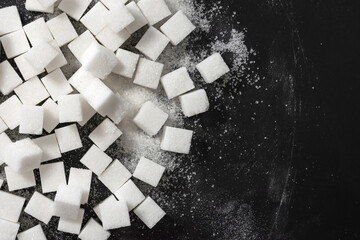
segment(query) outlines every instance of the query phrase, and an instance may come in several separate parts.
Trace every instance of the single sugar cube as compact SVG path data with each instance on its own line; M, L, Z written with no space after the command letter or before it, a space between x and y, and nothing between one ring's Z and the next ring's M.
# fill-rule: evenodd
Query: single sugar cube
M33 239L40 240L47 240L47 239L40 224L39 224L27 230L22 232L17 235L18 240L29 240Z
M173 45L177 45L187 37L196 28L186 16L182 11L178 11L177 13L172 16L169 20L160 27L160 29L170 40Z
M0 118L0 134L7 130L8 128L4 121Z
M0 116L2 119L11 130L15 129L20 123L22 102L21 103L17 96L13 95L5 101L4 102L0 104Z
M50 96L46 89L43 85L38 77L35 77L22 84L15 89L14 90L16 94L19 98L23 104L30 105L36 105L48 98Z
M43 69L38 69L34 67L25 59L24 54L15 58L14 60L21 74L25 81L26 81L44 72L46 71Z
M192 137L193 135L193 131L184 129L177 128L166 126L164 129L162 137L161 142L160 148L163 150L172 152L185 154L189 154L190 150Z
M14 32L22 28L22 25L19 13L16 6L8 6L10 7L5 7L0 9L0 36L13 32Z
M109 202L117 202L117 199L113 196L115 195L111 195L108 197L100 203L93 208L93 209L95 213L98 217L101 221L102 219L100 210L100 206Z
M45 101L45 102L42 106L44 110L44 116L43 127L45 130L45 131L49 133L52 132L59 123L59 117L58 106L50 97L49 99Z
M141 86L146 87L153 89L157 89L160 79L164 65L160 63L148 60L144 58L140 58L136 72L134 80L134 83Z
M206 83L211 83L215 81L225 74L229 72L230 70L228 66L226 64L222 57L219 53L214 53L214 54L204 60L200 63L196 65L197 70L199 71L201 75L204 79Z
M104 151L119 138L122 134L122 133L112 121L106 118L103 122L90 133L89 138L103 151Z
M121 49L117 49L116 56L118 60L118 64L117 65L113 70L112 72L120 75L127 78L132 78L136 69L137 64L139 59L139 55L126 50Z
M139 206L134 209L134 213L143 221L148 228L152 229L165 215L166 214L151 197L148 196Z
M156 61L156 60L164 50L170 41L168 38L155 28L151 26L149 28L135 47L142 53L149 58L154 61Z
M118 33L124 29L130 24L135 21L135 19L125 5L121 3L119 3L113 8L112 8L105 14L104 19L107 25L113 32Z
M60 69L58 69L43 77L41 80L47 90L54 101L57 101L59 96L64 95L66 95L72 92L73 90L67 80L63 73Z
M108 9L112 9L116 7L118 7L116 6L120 3L124 4L129 0L100 0Z
M0 240L15 240L19 229L20 228L20 224L0 219L0 230L1 234L0 236Z
M158 184L166 168L144 157L141 157L139 162L134 172L133 176L138 179L144 182L149 184L155 188Z
M53 18L47 22L47 24L59 47L61 47L75 39L78 35L76 31L65 13L63 13Z
M23 173L19 173L12 171L12 169L8 167L5 167L5 172L9 191L14 191L31 187L36 186L34 171L30 171Z
M150 101L146 101L142 106L134 118L133 121L136 125L149 135L152 136L156 135L160 130L165 123L169 116L169 115L156 106L155 104Z
M68 47L77 59L80 62L83 57L84 54L88 48L93 43L97 43L97 42L94 36L87 30L74 40L70 43L69 42Z
M88 202L89 195L91 187L92 172L90 170L84 169L74 168L70 168L70 172L68 181L68 185L72 186L76 186L82 188L84 192L83 196L82 197L81 203L84 204Z
M45 8L48 8L52 6L57 0L37 0L41 5L42 6Z
M60 231L73 234L79 234L81 229L82 222L84 217L84 213L85 213L84 209L80 209L79 213L76 219L70 219L60 218L57 230Z
M35 191L31 198L30 199L24 211L26 213L40 221L46 224L47 224L51 221L54 206L54 202L48 198L41 194Z
M0 90L3 95L7 95L10 93L18 86L22 83L22 80L7 60L6 60L1 63L0 64Z
M171 15L171 13L169 9L164 0L139 0L138 5L144 15L148 21L150 25L153 25L157 23L167 17Z
M25 9L29 11L37 12L50 13L54 13L54 4L48 7L44 7L38 2L41 0L26 0L25 5Z
M82 98L80 94L73 94L69 95L59 96L58 102L59 112L59 122L61 123L82 121L83 119L82 104Z
M54 135L56 134L51 134L39 138L33 139L33 142L37 145L42 149L43 153L41 161L42 163L47 161L56 159L61 157L61 155L56 136Z
M105 170L109 165L112 161L112 159L105 153L96 146L92 145L91 147L79 161L83 164L98 176L105 171Z
M203 89L199 89L183 95L179 97L183 113L186 117L190 117L199 114L203 113L209 110L209 106L210 106L208 98L205 90Z
M66 180L64 164L63 162L58 162L54 163L40 165L39 171L40 169L40 175L42 191L43 193L56 192L58 188L61 184L62 185L66 184Z
M131 14L132 14L135 20L129 25L126 28L131 35L133 33L140 29L148 23L147 19L146 19L136 3L133 1L126 5L126 6Z
M95 35L99 33L106 25L106 23L104 19L105 15L108 11L108 10L101 2L97 2L80 20L80 21L91 33Z
M100 205L100 214L101 212L102 221L104 229L109 230L124 227L130 226L130 219L128 210L125 199L119 199L119 201L113 202L107 202L103 204Z
M81 17L84 13L90 4L92 0L62 0L58 6L58 8L64 12L77 21L79 21Z
M118 160L114 160L110 165L102 174L98 176L98 179L113 193L115 193L132 175L124 165Z
M24 26L23 28L26 34L26 35L30 42L32 46L34 46L42 42L43 41L49 42L53 40L53 36L52 36L48 27L45 22L44 18L42 17Z
M123 30L118 33L113 32L110 28L106 26L106 27L101 30L97 35L96 33L96 38L100 43L113 52L115 51L125 43L130 37L131 36L129 32L125 29Z
M21 109L21 117L20 122L19 133L24 134L26 134L41 135L43 130L44 109L41 106L23 105Z
M23 30L22 29L15 32L6 35L1 37L0 40L4 49L6 55L8 59L13 58L22 54L26 52L30 49L30 46Z
M35 68L39 71L43 69L60 54L59 53L50 43L44 41L40 41L38 44L33 47L25 54L24 53L24 58Z
M22 197L15 195L2 191L0 191L0 219L1 219L13 222L18 222L24 204L26 199Z
M68 82L80 93L83 93L88 86L93 82L99 80L93 80L97 78L96 77L82 67L81 67L72 75Z
M61 153L63 153L82 148L82 144L78 130L76 124L73 124L68 126L56 129L55 128L55 132L59 145L59 146Z
M53 71L66 65L67 65L67 61L64 55L58 45L56 41L54 40L53 40L49 42L52 47L58 52L58 54L45 68L48 73L52 72Z
M139 189L134 183L132 180L129 180L115 192L115 196L119 199L122 198L126 201L127 205L129 211L133 210L136 206L140 204L145 198L145 197L141 191Z
M189 91L195 88L195 86L186 68L184 67L183 67L176 70L165 75L161 78L161 83L163 87L168 98L169 99L171 99Z
M103 227L92 218L91 218L82 230L78 237L79 239L84 240L107 240L110 236L111 235L110 232L106 231Z
M82 189L74 186L64 185L60 185L56 193L54 203L54 208L53 215L62 218L71 220L75 220L78 218L80 210L80 206L83 192Z
M5 132L0 134L0 166L4 163L5 159L4 154L6 149L5 146L6 146L13 141L11 141L11 140Z

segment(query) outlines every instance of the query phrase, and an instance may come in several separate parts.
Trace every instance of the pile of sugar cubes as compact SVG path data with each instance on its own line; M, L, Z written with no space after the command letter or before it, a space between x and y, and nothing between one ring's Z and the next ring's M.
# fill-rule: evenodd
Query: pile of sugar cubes
M101 240L110 238L110 230L130 226L129 211L133 212L149 228L153 228L165 215L164 210L149 196L145 196L130 178L135 178L155 187L160 183L165 168L152 159L141 157L134 172L130 172L118 159L113 159L104 152L123 134L118 125L132 106L126 98L108 87L104 81L110 74L117 74L144 88L157 89L160 82L168 99L179 99L184 116L189 117L206 112L209 108L208 96L204 89L197 89L186 68L182 67L170 73L163 74L164 65L156 61L168 44L178 45L196 28L182 11L171 13L164 0L143 0L127 3L127 0L101 0L88 10L92 0L63 0L55 5L63 12L46 22L41 17L23 27L16 5L0 9L0 41L8 60L0 60L0 90L2 95L9 95L0 105L0 165L5 164L6 179L0 179L0 188L5 180L9 189L0 191L0 240L47 239L40 224L18 234L20 214L27 214L47 225L53 216L59 218L57 230L78 235L81 240L94 239ZM150 137L162 133L160 150L189 155L193 131L166 125L170 115L150 100L138 107L132 122ZM70 174L66 180L64 163L61 158L62 154L84 147L78 130L93 117L96 112L104 119L87 137L94 143L80 160L84 168L70 168ZM215 53L195 66L207 84L212 83L230 71L220 54ZM102 224L93 218L83 225L84 210L83 206L88 203L93 176L97 178L113 193L93 209ZM69 63L60 49L66 45L81 64L81 68L68 80L60 69ZM26 10L53 13L56 0L26 0ZM25 199L9 192L36 186L34 169L39 169L42 193L35 191L24 207ZM120 48L131 35L143 27L148 29L134 48L139 52L131 52ZM12 142L5 131L18 128L19 134L26 134L24 139ZM79 36L68 17L80 22L88 29ZM50 199L43 194L56 192L55 199ZM65 123L64 127L58 128L59 123Z

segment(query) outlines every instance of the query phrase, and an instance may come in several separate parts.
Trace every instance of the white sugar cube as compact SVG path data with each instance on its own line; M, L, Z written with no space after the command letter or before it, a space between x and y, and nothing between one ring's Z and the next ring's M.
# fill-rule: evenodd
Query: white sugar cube
M5 101L4 102L0 104L0 116L2 119L11 130L15 129L20 123L21 111L22 104L18 98L16 97L18 96L13 95Z
M73 90L68 82L66 78L60 69L58 69L43 77L41 80L47 90L54 101L57 101L59 96L64 95L66 95L72 92Z
M74 19L78 21L84 13L90 4L92 0L62 0L58 6L58 8L67 14Z
M60 231L73 234L79 234L81 229L82 222L84 217L84 213L85 213L84 209L80 209L79 213L76 219L73 220L71 219L60 218L57 230Z
M6 148L5 148L10 142L11 144L11 140L6 133L1 133L0 136L0 167L4 162L5 158L4 155Z
M39 12L50 13L54 13L54 4L53 4L48 7L44 7L38 2L41 0L26 0L25 6L26 10L30 11Z
M148 23L147 19L146 19L137 5L134 1L133 1L126 5L126 6L135 19L131 24L126 27L126 28L130 34L134 33L135 32L144 26Z
M96 112L83 98L82 100L82 104L83 120L80 122L77 123L81 126L84 126L96 113Z
M155 188L158 184L166 168L144 157L141 157L139 162L134 172L133 176L138 179L144 182L149 184Z
M55 132L58 142L61 153L63 153L82 148L82 144L78 130L76 124L73 124L68 126L56 129L55 128Z
M166 94L169 100L189 91L195 88L194 84L188 73L187 68L183 67L176 70L165 75L161 78L161 82Z
M35 191L24 210L24 212L35 218L40 221L46 224L48 224L52 217L53 210L54 206L54 202L48 198L41 194Z
M77 59L80 62L85 52L92 43L97 43L97 42L94 36L87 30L74 40L70 43L69 42L68 47Z
M42 149L43 153L42 157L41 162L45 162L47 161L56 159L61 157L61 155L57 140L55 134L51 134L39 138L33 139L33 142L37 145Z
M19 98L23 104L30 105L36 105L43 101L49 97L49 94L46 89L41 82L38 77L35 77L22 84L15 89L14 90L16 94Z
M108 9L112 9L116 7L119 3L125 4L128 0L100 0Z
M167 17L171 15L171 13L169 9L164 0L139 0L138 5L144 15L148 21L150 25L153 25L157 23Z
M193 131L184 129L177 128L166 126L164 129L162 137L161 142L160 148L163 150L172 152L185 154L189 154L190 150Z
M106 240L110 237L111 233L103 229L103 227L92 218L91 218L82 230L78 237L79 239L84 240Z
M83 192L82 189L74 186L64 185L60 185L56 193L56 194L54 202L54 208L53 215L62 218L66 219L75 220L78 218L80 210L80 206Z
M108 197L93 208L94 211L100 220L102 220L100 209L100 206L109 202L117 202L117 199L113 196L115 195L111 195Z
M26 34L26 35L30 42L32 46L34 46L42 42L43 41L49 42L54 39L53 38L48 27L45 22L44 18L42 17L24 26L23 28Z
M104 19L105 15L108 11L108 10L101 2L97 2L80 20L80 21L91 33L95 35L99 33L106 25L106 23Z
M5 167L5 172L9 191L13 191L23 189L32 187L36 185L34 172L33 171L29 171L24 173L19 173L12 171L12 169L8 167Z
M47 240L47 239L40 224L39 224L27 230L22 232L17 235L18 240L38 240Z
M57 163L52 163L48 164L40 165L39 172L40 170L40 175L42 191L43 193L56 192L58 188L61 184L62 185L66 184L66 180L64 164L63 162L55 162Z
M50 43L43 41L39 41L39 43L33 47L28 52L24 54L24 58L36 69L39 71L43 69L56 58L59 54L59 53Z
M183 95L179 97L182 109L183 112L186 117L190 117L199 114L203 113L209 110L209 106L210 106L208 98L205 90L203 89L199 89Z
M122 45L130 38L130 33L125 29L118 33L113 32L110 28L106 26L106 27L101 30L97 35L96 33L96 38L100 43L113 52L117 50Z
M0 236L0 240L15 240L19 229L20 228L20 224L0 219L0 230L1 234Z
M0 9L0 36L13 32L14 32L22 28L22 25L19 13L16 6L8 6L10 7L5 7Z
M56 69L60 68L66 65L67 65L67 61L64 55L58 45L56 41L54 40L53 40L48 43L58 52L58 54L45 68L48 73L49 73L55 70Z
M129 211L133 210L136 206L140 204L145 198L145 197L141 191L139 189L134 183L132 180L128 180L123 186L115 192L115 196L119 199L122 198L126 201L127 205Z
M171 17L167 22L160 27L160 29L170 40L173 45L177 45L187 37L191 32L195 30L195 27L182 11L179 11Z
M84 169L74 168L70 168L70 172L68 181L68 185L75 186L82 188L84 192L81 203L84 204L88 202L89 195L91 186L92 173L90 170Z
M85 90L92 82L97 81L95 76L94 76L89 72L82 67L75 72L69 80L69 82L79 93L83 93Z
M41 106L23 105L21 109L21 117L20 122L19 133L24 134L26 134L41 135L43 130L44 109Z
M105 153L96 146L92 145L91 147L79 161L83 164L98 176L107 168L112 161L112 159Z
M127 202L123 199L119 199L119 201L113 202L107 202L103 204L100 205L100 211L102 219L103 227L107 230L130 226L130 221L128 209L126 203Z
M25 81L26 81L44 72L46 70L42 69L38 69L34 67L25 59L24 54L15 58L14 60L21 74Z
M50 97L49 99L45 101L45 102L42 106L44 109L44 118L43 127L48 133L52 132L59 123L59 117L58 106Z
M0 90L3 95L7 95L10 93L18 86L22 83L22 80L10 64L7 60L6 60L1 63L0 64Z
M98 176L98 179L113 193L115 193L132 175L124 165L118 160L114 160L102 174Z
M73 94L69 95L59 96L58 100L59 114L59 122L61 123L82 121L83 119L82 104L82 98L80 94Z
M151 26L149 28L135 47L142 53L149 58L154 61L157 59L166 47L170 41L168 38L155 28Z
M229 72L230 70L228 66L226 64L222 57L219 53L214 53L214 54L204 60L200 63L196 65L197 70L199 71L201 75L204 79L206 83L211 83L215 81L225 74Z
M89 138L103 151L104 151L119 138L122 134L122 133L112 121L106 118L103 122L90 133Z
M137 64L139 59L139 55L126 50L121 49L117 49L116 56L118 60L118 64L117 65L113 70L112 72L120 75L127 78L132 78L136 69Z
M0 118L0 134L7 130L8 128L4 121Z
M76 31L65 13L63 13L53 18L47 22L47 24L59 47L61 47L75 39L78 35Z
M155 89L157 89L162 72L164 65L160 63L151 61L144 58L140 58L136 72L134 80L134 83L141 86L150 88Z
M114 8L112 8L105 14L104 19L107 25L113 32L118 33L124 29L133 22L134 22L135 19L129 11L127 7L123 4L119 2Z
M146 101L142 106L134 118L133 121L136 125L149 135L152 136L156 135L160 130L165 123L168 118L169 115L156 106L155 104L150 101Z
M15 195L2 191L0 191L0 219L1 219L13 222L18 222L24 204L26 199L22 197Z
M143 221L148 228L152 229L165 215L166 214L151 197L147 197L139 206L134 209L134 213Z
M6 55L8 59L18 56L28 51L29 51L30 47L24 31L22 29L3 36L0 39Z

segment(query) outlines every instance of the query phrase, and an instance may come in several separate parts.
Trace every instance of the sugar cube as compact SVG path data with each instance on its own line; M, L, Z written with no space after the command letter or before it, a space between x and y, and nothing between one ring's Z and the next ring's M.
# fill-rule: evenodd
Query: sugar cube
M160 148L163 150L172 152L185 154L189 154L190 150L193 131L184 129L177 128L166 126L164 129L162 137L161 142Z
M124 29L135 20L135 19L124 4L120 3L118 3L114 8L110 8L110 10L105 14L104 19L107 25L113 32L118 33Z
M0 232L1 232L0 236L0 240L15 240L16 238L16 236L20 227L20 224L0 219Z
M132 14L135 20L129 25L126 28L130 34L134 33L135 32L144 26L148 23L147 19L146 19L136 3L133 1L126 5L126 6L131 14Z
M0 134L7 130L8 128L4 121L0 118Z
M19 173L12 171L12 169L8 167L5 167L5 172L9 191L13 191L23 189L32 187L36 185L34 172L33 171L29 171L24 173Z
M58 6L58 8L64 12L77 21L79 21L79 20L86 10L90 4L92 0L62 0Z
M20 123L21 111L22 104L18 98L16 98L18 97L14 95L9 98L0 104L0 116L2 119L11 130L15 129Z
M25 198L15 195L2 191L0 191L0 219L13 222L18 222L23 206L25 202Z
M144 58L140 58L136 72L134 80L134 83L141 86L150 88L155 89L157 89L162 72L164 65L160 63L148 60Z
M67 80L63 73L60 69L58 69L43 77L41 80L47 90L54 101L57 101L59 96L64 95L66 95L72 92L73 90Z
M19 133L24 134L26 134L41 135L43 130L43 125L44 111L43 107L39 106L25 105L23 105L21 109L21 115L20 122Z
M118 64L117 65L113 70L112 72L120 75L127 78L132 78L136 69L137 64L139 59L139 55L126 50L121 49L117 49L116 56L118 60Z
M23 30L22 29L15 32L10 33L1 37L0 36L0 40L4 49L6 55L8 59L13 58L22 54L26 52L30 49L30 46Z
M119 160L114 160L104 172L98 176L98 178L110 191L114 193L131 177L131 173L128 170Z
M210 106L208 98L205 90L203 89L199 89L183 95L179 97L182 109L183 112L186 117L190 117L199 114L203 113L209 110L209 106Z
M16 6L8 6L10 7L5 7L0 9L0 36L13 32L14 32L22 28L22 25L19 13Z
M59 53L52 45L47 42L43 41L39 41L39 43L33 47L28 52L24 54L24 58L36 69L39 71L43 69L56 58L59 54Z
M40 224L39 224L25 231L18 234L17 236L18 240L32 240L30 239L37 240L47 240L47 239Z
M144 15L148 21L150 25L153 25L157 23L167 17L171 15L171 13L169 9L164 0L139 0L138 5Z
M129 180L115 192L115 196L119 199L122 198L126 201L127 205L129 211L133 210L136 206L140 204L145 198L145 197L141 191L139 189L134 183L132 180Z
M7 60L6 60L0 63L0 90L3 95L7 95L13 91L14 89L22 83L22 79L21 79L13 68Z
M21 74L25 81L37 76L45 71L44 69L38 69L34 67L25 59L24 54L15 58L14 60Z
M5 146L7 146L10 142L11 144L11 140L6 133L1 133L0 136L0 167L4 162L5 158L4 154L6 149Z
M64 164L63 162L58 162L54 163L40 165L39 171L40 169L40 175L42 191L43 193L56 192L58 188L61 184L62 185L66 184L66 180Z
M65 13L63 13L53 18L47 22L47 24L59 47L61 47L75 39L78 35L76 31Z
M79 93L83 93L88 86L91 85L92 82L101 82L101 81L97 79L89 72L82 67L75 72L69 80L69 82Z
M79 239L84 240L106 240L110 237L111 233L103 229L103 227L92 218L91 218L82 230L78 237Z
M195 27L182 11L180 10L175 14L164 24L160 27L160 29L170 40L173 45L177 45L187 37L191 32L195 30Z
M219 53L214 53L214 54L204 60L200 63L196 65L197 70L199 71L201 75L204 79L206 83L211 83L215 81L225 74L229 72L230 70L228 66L226 64L222 57Z
M96 112L82 97L82 108L83 116L83 120L77 123L81 126L84 126L95 114Z
M103 151L104 151L119 138L122 134L122 133L112 121L106 118L103 122L90 133L89 138Z
M48 43L58 52L58 54L45 68L48 73L49 73L55 70L56 69L60 68L66 65L67 65L67 61L64 55L58 45L56 41L54 40L53 40Z
M54 13L54 4L53 4L48 7L43 7L39 2L39 0L26 0L25 6L26 10L30 11L39 12L50 13Z
M94 211L100 220L102 220L100 209L100 206L109 202L117 202L117 199L113 196L115 195L111 195L108 197L100 203L93 208Z
M72 95L67 95L59 96L58 100L59 114L59 122L61 123L82 121L83 119L82 104L82 98L80 94L70 94Z
M91 186L92 173L90 170L84 169L74 168L70 168L70 172L68 181L68 185L72 186L76 186L82 188L84 193L82 197L81 203L84 204L88 202L89 195Z
M110 28L106 26L97 34L96 33L96 38L100 43L113 52L115 51L122 45L130 38L130 33L125 29L121 31L118 33L113 32Z
M194 84L188 73L187 68L183 67L176 70L165 75L161 78L161 82L166 94L169 100L189 91L195 88Z
M61 153L63 153L78 149L83 147L78 130L76 124L73 124L68 126L56 129L55 128L55 132L58 142Z
M92 145L91 147L79 161L83 164L98 176L107 168L112 161L112 159L105 153L96 146Z
M52 132L59 123L59 119L58 106L50 97L49 99L45 101L45 102L42 106L44 110L44 116L43 127L48 133Z
M14 90L16 94L19 98L23 104L30 105L36 105L43 101L49 97L49 94L46 89L43 85L38 77L34 77L16 88Z
M40 221L46 224L47 224L51 221L54 206L54 202L48 198L41 194L35 191L31 198L30 199L24 211L26 213Z
M170 41L168 38L155 28L151 26L149 28L135 47L142 53L149 58L154 61L157 59L166 47Z
M166 214L151 197L148 196L139 206L134 209L134 213L143 221L148 228L152 229L165 215Z
M24 26L23 28L25 32L27 37L29 40L32 46L34 46L42 42L43 41L49 42L49 41L53 40L53 38L48 27L45 22L44 18L42 17Z
M48 8L52 6L57 0L37 0L41 5L42 6L45 8Z
M151 186L156 187L158 184L166 168L144 157L141 157L139 162L134 172L133 176L138 179L151 185Z
M112 9L116 7L119 3L125 4L128 0L100 0L108 9Z
M60 185L56 193L56 194L54 202L54 208L53 215L62 218L66 219L75 220L78 218L80 210L80 206L83 192L82 189L74 186L64 185Z
M33 142L37 145L42 149L43 153L41 161L42 163L47 161L56 159L61 157L61 155L57 140L55 134L51 134L39 138L33 139Z
M127 202L123 199L119 199L119 201L113 202L107 202L103 204L100 205L100 211L102 219L102 221L104 229L109 230L124 227L131 226L130 221L128 209L126 203Z
M80 21L91 33L95 35L99 33L106 25L106 23L104 19L105 15L108 11L108 10L101 2L97 2L80 20Z
M70 43L69 42L68 47L77 59L80 62L84 54L88 48L93 43L97 43L97 42L94 36L87 30L74 40Z
M80 209L79 213L76 219L70 219L60 218L57 230L60 231L73 234L79 234L81 229L82 222L84 217L84 213L85 213L84 209Z

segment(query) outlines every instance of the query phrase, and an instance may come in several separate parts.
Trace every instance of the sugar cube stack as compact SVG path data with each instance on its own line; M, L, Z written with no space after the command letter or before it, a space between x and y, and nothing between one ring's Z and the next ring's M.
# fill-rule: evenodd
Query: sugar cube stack
M134 21L126 27L127 31L131 34L132 34L141 28L145 26L148 22L141 11L137 5L134 1L132 1L126 5L127 8L134 18Z
M26 35L30 42L32 46L34 46L42 42L43 41L49 42L54 39L53 38L52 34L51 34L49 29L45 22L44 18L42 17L24 26L23 28L26 34Z
M0 219L13 222L18 222L23 206L25 202L25 198L12 194L2 191L0 191Z
M13 58L22 54L26 52L30 49L30 46L26 37L25 33L22 29L15 32L10 33L1 37L0 36L0 40L4 49L6 55L8 59Z
M80 21L92 34L97 35L106 25L106 23L104 19L105 15L108 11L108 10L99 0L80 20Z
M188 73L187 68L183 67L164 75L161 79L161 83L163 87L168 98L169 99L171 99L189 91L195 88L194 84Z
M117 5L112 8L105 14L104 19L106 23L106 24L114 33L118 33L124 29L128 26L133 22L135 21L135 19L128 9L123 3L119 2Z
M59 122L61 123L74 122L82 121L83 119L82 102L82 98L80 94L73 94L71 95L67 95L59 96L58 100L59 118Z
M46 22L48 26L59 47L61 47L75 39L78 35L76 31L65 13L63 13Z
M72 220L77 220L80 212L80 207L83 191L81 188L73 186L65 185L60 185L56 193L54 203L54 208L53 215L62 218Z
M98 176L107 168L112 161L112 159L105 153L96 146L92 144L92 146L79 161L83 164Z
M229 68L222 57L219 53L214 53L214 54L210 56L195 66L199 72L204 79L206 83L211 83L215 81L225 74L229 72L230 70Z
M134 183L132 180L128 180L125 184L118 189L115 193L116 198L119 199L123 198L126 201L127 205L129 211L133 210L136 206L140 204L145 198L145 196L144 195Z
M144 58L140 58L136 72L135 77L133 82L138 85L145 87L147 87L153 89L157 89L161 76L164 65L161 63L156 62L148 60Z
M82 143L76 124L73 124L68 126L56 129L55 130L56 137L58 142L61 153L63 153L75 150L80 148L83 146Z
M126 203L127 202L123 199L119 199L118 201L112 202L107 202L103 204L100 205L100 210L103 226L105 230L117 229L118 228L130 226L130 221L128 209Z
M99 126L95 128L93 132L90 133L89 138L103 151L104 151L122 135L122 133L112 121L106 118Z
M0 104L0 116L2 119L11 130L15 129L20 124L21 112L22 103L20 101L17 96L13 95L5 101Z
M52 61L59 55L59 53L50 43L43 41L39 41L36 45L29 50L24 56L25 60L29 63L36 69L40 71L40 70L45 68Z
M82 222L84 217L84 213L85 213L84 209L80 209L80 210L76 219L72 219L60 218L57 230L68 233L75 234L79 234L81 229Z
M161 142L160 148L163 150L172 152L185 154L189 154L190 150L192 137L193 135L193 131L184 129L177 128L166 126L164 129L162 137Z
M128 170L119 160L115 159L108 167L105 171L98 176L98 178L111 192L115 193L132 175Z
M62 0L58 6L58 8L74 19L78 21L84 13L90 4L91 2L91 0Z
M43 130L44 109L40 106L24 105L21 108L21 115L20 122L19 133L24 134L26 134L41 135Z
M146 199L138 206L134 209L134 213L143 221L148 228L153 228L166 214L154 200L150 197L146 197Z
M7 167L4 168L5 172L8 186L9 191L13 191L23 189L32 187L36 185L34 172L33 171L29 171L24 173L20 173L14 172L11 168Z
M63 162L55 162L57 163L53 163L45 164L41 165L39 169L40 173L40 177L42 190L43 193L56 192L60 185L62 185L66 184L66 180L64 164Z
M46 89L43 85L38 77L33 77L35 78L30 79L26 82L25 82L16 88L14 90L16 94L19 98L23 104L30 105L36 105L48 98L50 96Z
M6 60L0 63L0 90L3 95L7 95L10 93L18 86L22 83L22 80L7 60Z
M22 25L20 17L18 10L16 6L8 6L10 7L1 8L0 11L0 36L13 32L14 32L22 28Z
M91 218L82 230L78 237L79 239L84 240L92 240L90 239L97 240L107 240L110 236L111 235L110 232L106 231L103 227L92 218Z
M71 167L68 181L68 185L77 187L82 188L84 193L83 194L81 202L83 204L87 203L88 201L91 185L92 173L90 170L74 168L72 168Z
M35 191L31 198L30 199L24 211L26 213L40 221L46 224L48 224L50 221L52 217L54 206L54 202L48 198L41 194Z
M207 111L208 111L210 105L209 102L206 92L204 89L199 89L183 95L179 97L179 98L183 112L186 117L190 117L199 114L203 113Z
M0 230L1 234L0 236L0 240L15 240L19 229L20 228L20 224L0 219Z
M139 0L138 5L144 15L148 21L150 25L153 25L157 23L167 17L171 15L171 13L169 9L164 0Z
M22 232L17 235L18 240L27 240L31 239L42 240L47 240L47 239L40 224L39 224L27 230Z
M139 162L134 172L133 176L138 179L151 185L151 186L156 187L158 184L166 168L144 157L141 157Z

